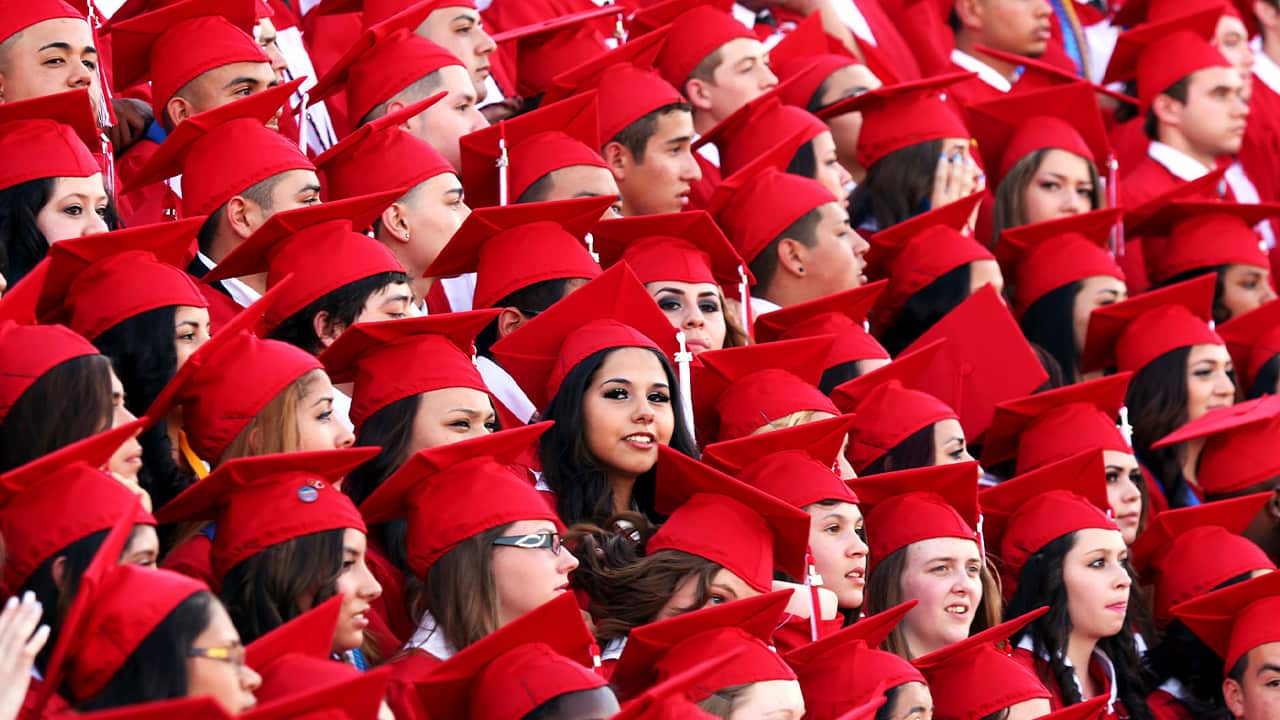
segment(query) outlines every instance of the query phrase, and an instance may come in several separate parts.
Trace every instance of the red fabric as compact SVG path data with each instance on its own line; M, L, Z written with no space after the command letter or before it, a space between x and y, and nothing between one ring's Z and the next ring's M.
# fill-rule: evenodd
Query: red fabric
M1163 689L1157 689L1149 694L1147 698L1148 708L1156 720L1193 720L1194 716L1181 701Z
M1249 117L1242 146L1238 155L1245 172L1254 183L1263 202L1280 200L1280 170L1272 160L1280 154L1280 95L1255 74L1253 78Z
M226 294L208 284L201 283L199 287L207 303L210 314L211 328L211 333L215 334L235 317L244 308Z
M381 616L401 644L407 641L416 628L416 624L410 619L404 597L405 574L387 558L382 542L374 536L368 539L367 562L372 573L382 587L382 594L373 604L373 612Z
M7 321L0 321L0 423L25 392L50 370L64 362L83 356L99 354L97 348L79 335L62 325L20 325Z
M170 208L177 212L181 206L181 199L166 183L159 181L141 185L135 182L140 170L147 165L161 146L150 139L143 138L130 147L114 162L118 178L117 209L124 227L159 223L166 220L165 211Z
M1036 673L1050 693L1051 710L1057 710L1066 706L1059 689L1047 662L1027 649L1014 648L1011 657L1025 667ZM1110 694L1110 685L1105 672L1098 662L1090 661L1089 674L1098 684L1101 695ZM1120 720L1130 715L1118 699L1114 706L1101 716L1101 720Z
M780 144L786 144L784 154L793 155L802 146L824 132L829 132L827 125L801 107L783 104L776 93L768 93L747 103L700 137L696 144L714 143L719 149L720 168L722 173L733 174L761 155Z
M948 89L948 94L951 99L962 108L968 108L978 104L1006 97L1008 93L993 86L978 77L973 77L954 83ZM972 72L952 62L947 70L948 73L965 73Z
M437 280L431 286L428 291L425 299L425 303L429 314L434 315L451 313L453 311L443 284Z
M694 153L694 157L701 174L700 179L691 184L688 209L710 209L712 198L723 179L723 175L719 168L700 153Z
M437 98L431 97L407 106L364 125L324 152L316 161L317 170L322 173L326 200L344 199L394 189L407 190L430 178L455 171L449 162L429 144L400 129L405 122L437 102Z
M414 647L390 659L391 675L387 688L386 701L397 720L430 720L430 716L420 700L415 681L433 669L440 666L444 661Z
M603 221L593 230L594 248L599 256L602 267L608 268L620 261L625 261L642 283L666 282L709 283L725 288L725 294L737 296L732 290L743 280L739 270L744 270L744 262L711 217L704 210L681 213L632 217Z
M5 158L0 170L0 190L33 180L52 177L88 177L103 172L93 153L100 149L97 125L87 91L79 90L0 105L0 157Z
M876 40L875 51L884 58L893 73L893 80L904 82L920 79L923 75L921 67L904 36L899 30L900 25L894 23L879 0L851 0L862 13Z
M779 654L784 654L812 643L811 630L811 624L809 619L791 615L784 624L773 631L773 644ZM838 614L836 618L818 621L818 635L819 639L827 637L841 629L843 625L843 617Z
M39 714L36 713L36 705L43 681L32 676L28 688L18 715L18 720L37 720L37 718L46 718L72 712L70 704L59 694L55 693L51 695Z
M174 571L203 582L212 587L215 582L211 559L212 541L202 531L176 546L168 553L160 564L161 568Z
M977 529L980 522L976 462L966 462L876 474L850 481L850 486L858 496L865 517L870 549L869 562L873 563L913 543L927 539L951 537L979 542Z

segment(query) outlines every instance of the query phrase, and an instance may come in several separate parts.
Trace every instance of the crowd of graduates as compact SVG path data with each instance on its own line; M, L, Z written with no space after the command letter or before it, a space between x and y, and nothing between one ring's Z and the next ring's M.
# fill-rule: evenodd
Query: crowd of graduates
M344 719L1113 720L1280 720L1280 433L1280 248L1280 0L0 0L0 597L0 718Z

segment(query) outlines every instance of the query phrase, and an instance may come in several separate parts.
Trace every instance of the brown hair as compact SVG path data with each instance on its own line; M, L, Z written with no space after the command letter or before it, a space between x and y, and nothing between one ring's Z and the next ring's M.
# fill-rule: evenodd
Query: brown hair
M896 606L905 601L901 583L901 578L905 571L910 544L891 553L871 567L865 586L863 612L867 615L872 615ZM988 559L984 559L980 577L983 594L976 611L970 635L1001 623L1002 597L999 583ZM883 645L883 649L908 660L912 659L901 623L889 635Z
M343 528L298 536L269 546L232 567L221 580L220 596L244 643L249 643L303 613L303 600L310 599L312 608L333 596L337 590L337 581L343 570Z
M688 607L677 609L680 614L704 606L710 597L710 583L723 566L704 558L677 550L660 550L648 555L644 555L644 545L655 530L640 513L621 513L609 519L606 525L613 530L586 524L575 525L566 535L566 546L571 548L580 563L572 578L573 586L586 592L590 598L590 612L599 619L595 628L597 638L603 642L626 636L631 629L652 622L687 578L697 578L697 589L693 603Z
M751 344L750 337L743 327L738 313L727 311L726 299L722 289L717 288L722 313L725 317L726 333L723 348L743 347Z
M20 395L0 421L0 472L11 470L56 450L110 428L113 409L110 376L110 361L104 355L92 354L69 359L46 371Z
M424 612L429 612L435 621L437 630L456 651L461 651L499 628L497 587L493 569L493 541L509 529L510 523L471 536L447 552L427 570L424 585L411 581L406 591L411 617L420 623Z
M722 45L703 57L692 70L682 85L681 94L687 96L687 85L690 80L697 79L707 83L714 84L714 73L723 62Z
M298 418L298 408L311 385L319 379L323 371L318 368L305 373L287 385L259 411L228 446L219 460L218 464L234 459L260 455L295 452L299 449L300 437Z
M705 699L697 703L698 707L704 711L718 718L729 718L735 706L754 683L746 683L726 687L715 691Z
M1001 181L995 193L995 200L993 212L993 233L990 246L994 247L1003 231L1027 225L1028 221L1024 200L1025 190L1032 182L1045 156L1053 148L1042 148L1026 155L1017 161ZM1091 195L1091 209L1096 210L1105 206L1102 184L1097 169L1091 160L1086 159L1093 189Z

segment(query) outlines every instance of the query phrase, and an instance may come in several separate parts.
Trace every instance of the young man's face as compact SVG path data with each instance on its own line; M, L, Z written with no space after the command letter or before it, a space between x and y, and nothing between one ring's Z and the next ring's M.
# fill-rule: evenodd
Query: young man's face
M1264 644L1252 649L1246 654L1247 664L1244 675L1239 682L1230 679L1224 682L1224 695L1229 709L1235 718L1247 720L1280 717L1280 641Z
M1197 71L1191 75L1187 90L1187 102L1173 104L1178 126L1191 148L1202 155L1218 156L1237 153L1240 149L1245 130L1249 108L1245 99L1243 82L1235 68L1213 67Z
M1047 0L968 0L961 12L965 27L973 29L976 43L995 49L1030 57L1038 57L1044 53L1051 35L1052 8Z
M446 96L407 122L406 126L410 133L431 145L447 159L456 170L461 171L459 140L462 136L486 127L488 123L476 107L477 95L468 71L460 65L450 65L436 70L440 75L441 83L439 89L447 92Z
M75 18L58 18L40 22L30 26L0 43L0 102L14 102L89 87L96 111L102 102L97 70L99 59L88 23Z
M552 201L588 197L619 196L618 186L611 172L605 168L589 165L575 165L556 170L551 173L551 184L545 195L538 201ZM621 217L621 200L605 210L602 219L611 219Z
M493 38L483 29L482 18L476 9L464 7L444 7L432 12L417 29L417 34L446 48L462 61L470 75L478 102L484 100L487 93L485 81L490 74L490 56L496 48Z
M189 117L264 91L275 84L277 75L270 64L263 62L236 62L214 68L205 72L186 85L180 96L175 96L167 101L164 110L168 115L171 128Z
M721 61L712 74L713 82L704 84L706 98L704 103L699 103L700 109L709 109L709 114L715 122L721 121L750 101L760 96L777 85L778 79L768 66L768 52L760 41L748 38L737 38L720 47Z
M632 154L624 148L614 168L614 175L622 196L623 215L630 216L679 212L688 204L693 183L700 179L701 173L691 150L693 131L692 117L690 113L678 110L659 115L657 121L657 129L647 142L642 162L637 162Z
M286 80L284 72L288 67L288 63L277 42L277 31L271 19L265 17L259 19L255 31L255 38L259 46L268 57L270 62L270 66L274 74L274 83L279 84Z
M810 258L805 264L809 269L807 280L813 288L815 298L852 289L865 283L865 255L869 248L867 241L851 228L848 213L838 203L828 203L820 207L821 219L815 229L815 245L807 250Z

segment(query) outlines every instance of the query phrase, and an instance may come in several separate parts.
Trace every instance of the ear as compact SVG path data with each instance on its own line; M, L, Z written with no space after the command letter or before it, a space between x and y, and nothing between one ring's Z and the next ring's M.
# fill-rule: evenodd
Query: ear
M982 11L981 3L976 0L956 0L954 4L954 8L961 25L965 29L976 29L982 26Z
M391 114L403 108L408 104L403 101L404 100L394 99L387 102L386 107L386 114Z
M602 148L602 156L617 182L623 181L626 177L628 169L634 164L634 159L629 150L619 142L610 141Z
M51 578L55 586L60 590L64 588L67 558L65 555L60 555L54 561L50 569Z
M808 256L807 248L800 242L788 237L784 237L779 240L776 249L779 269L798 279L802 279L807 272L805 266Z
M703 80L698 78L690 78L685 85L685 94L689 101L695 110L710 111L712 107L710 84Z
M322 346L327 348L336 340L343 330L341 323L334 321L328 311L322 311L313 316L313 329Z
M1243 695L1243 689L1238 682L1229 678L1223 681L1222 689L1225 702L1228 709L1235 718L1243 718L1245 714L1245 707Z
M1161 123L1174 126L1180 126L1184 104L1168 95L1160 94L1153 99L1151 107L1152 111Z
M180 96L174 96L168 100L163 109L164 115L164 119L169 123L168 128L176 127L178 123L195 114L194 106L187 99Z
M1265 0L1255 0L1252 4L1252 10L1255 18L1257 18L1260 24L1265 27L1270 27L1274 25L1276 21L1277 10L1270 3Z
M501 312L497 319L497 334L499 339L505 337L516 330L527 321L523 314L517 309L513 307L505 307Z
M255 228L255 217L257 213L257 208L256 204L240 195L235 195L225 205L226 223L241 240L247 239L253 232Z
M389 206L381 215L382 227L391 242L402 243L408 243L410 238L406 212L403 205L397 201Z

